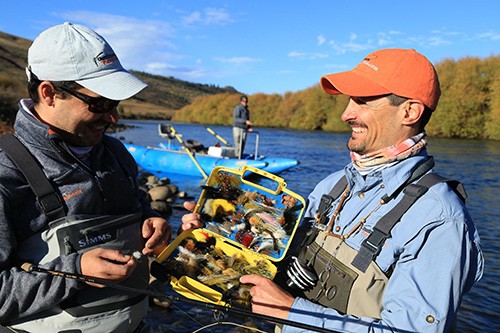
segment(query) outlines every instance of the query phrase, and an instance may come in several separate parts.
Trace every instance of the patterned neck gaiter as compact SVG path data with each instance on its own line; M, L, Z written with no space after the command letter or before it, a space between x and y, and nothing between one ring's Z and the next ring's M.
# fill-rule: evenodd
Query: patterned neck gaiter
M425 147L427 143L424 138L427 134L424 131L408 139L397 145L390 146L368 154L361 155L351 151L350 155L354 166L363 176L375 171L381 170L418 153Z

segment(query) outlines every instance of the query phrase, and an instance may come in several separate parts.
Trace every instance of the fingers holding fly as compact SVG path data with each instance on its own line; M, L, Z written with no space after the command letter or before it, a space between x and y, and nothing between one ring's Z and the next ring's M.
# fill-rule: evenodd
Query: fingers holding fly
M144 248L142 252L145 255L154 254L162 249L167 245L170 240L172 231L171 227L165 219L157 217L152 217L154 218L149 218L144 221L142 229L142 236L147 240Z
M196 213L189 213L184 215L183 215L181 219L182 223L181 228L180 226L181 231L184 231L203 227L204 224L201 220L200 214ZM183 207L192 212L195 209L196 205L194 202L185 202Z

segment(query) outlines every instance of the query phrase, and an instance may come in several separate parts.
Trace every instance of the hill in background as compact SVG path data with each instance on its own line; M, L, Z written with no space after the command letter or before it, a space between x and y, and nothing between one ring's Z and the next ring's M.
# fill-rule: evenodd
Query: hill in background
M148 84L148 87L132 98L121 103L119 109L121 116L125 118L146 118L171 119L176 111L191 103L197 97L209 95L231 93L239 93L232 87L221 88L214 85L198 84L180 80L170 77L159 76L131 70L132 73ZM27 97L25 69L28 49L32 41L2 32L0 32L0 134L10 129L3 126L12 124L18 109L17 104L20 99Z
M432 137L439 137L500 140L500 55L494 55L486 58L466 57L458 60L446 59L434 64L440 80L442 93L438 106L426 128L427 134ZM231 125L233 107L238 104L239 93L232 87L221 88L213 85L191 83L173 78L131 71L150 86L132 98L120 103L118 110L122 118L137 119L152 119L171 120L192 123ZM320 86L317 84L301 91L282 94L267 94L259 93L249 96L252 121L256 127L277 127L304 130L314 130L340 132L351 130L340 118L349 98L343 95L333 96L324 93ZM12 128L1 126L12 122L17 111L17 103L20 98L27 96L24 69L26 65L26 57L31 41L0 32L0 133Z

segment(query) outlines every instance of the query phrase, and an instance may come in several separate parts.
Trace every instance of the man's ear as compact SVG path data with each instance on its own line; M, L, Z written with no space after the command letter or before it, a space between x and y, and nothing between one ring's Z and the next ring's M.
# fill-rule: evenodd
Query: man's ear
M57 92L55 88L50 81L44 81L42 82L41 82L38 88L38 92L40 99L40 103L42 103L52 108L55 104L55 96Z
M425 107L422 102L421 102L417 100L407 100L402 106L404 107L405 115L404 113L403 124L406 125L412 125L418 122L421 117L424 113Z

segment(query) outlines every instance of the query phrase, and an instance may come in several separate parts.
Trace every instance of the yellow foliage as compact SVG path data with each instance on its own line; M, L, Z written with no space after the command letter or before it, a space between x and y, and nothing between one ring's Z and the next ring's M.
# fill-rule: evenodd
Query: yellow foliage
M445 59L435 65L440 79L442 94L438 106L426 128L428 136L500 140L500 56L493 56L484 59L469 57L458 60ZM249 96L249 106L251 121L258 127L279 127L303 130L319 130L340 132L350 130L341 120L341 115L347 104L349 98L343 95L333 96L326 94L318 84L298 92L288 92L283 95L259 93ZM199 97L190 105L178 111L172 120L185 122L224 125L232 125L233 109L239 102L240 94L220 94Z

